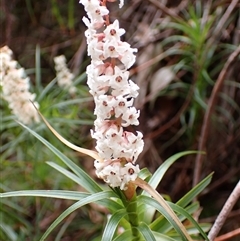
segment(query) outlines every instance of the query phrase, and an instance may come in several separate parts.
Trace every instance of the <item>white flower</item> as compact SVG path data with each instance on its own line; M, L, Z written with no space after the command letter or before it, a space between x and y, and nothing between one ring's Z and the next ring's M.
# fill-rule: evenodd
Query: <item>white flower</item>
M97 170L96 173L99 178L101 178L112 187L119 187L124 190L125 188L126 190L126 186L130 181L134 181L137 177L140 170L138 165L134 166L132 163L128 163L123 166L119 160L112 160L112 162L110 163L106 163L109 164L104 166L95 161L95 163L94 164ZM101 168L98 167L101 166Z
M94 29L98 29L102 27L105 21L103 17L109 13L108 9L104 6L101 6L99 0L80 0L80 4L81 2L84 6L85 10L86 11L88 16L91 21L91 23L94 28Z
M140 115L140 111L138 109L137 111L135 107L130 107L124 114L123 112L122 118L125 122L122 123L122 126L125 127L129 126L130 125L139 125L139 123L138 119Z
M94 98L95 104L95 108L94 113L97 117L94 123L95 129L91 131L92 138L96 139L96 149L100 157L103 161L96 160L94 164L97 176L102 179L112 187L120 187L120 189L126 189L129 182L134 181L140 171L138 165L135 165L137 159L143 148L142 134L138 131L136 135L123 129L130 125L139 125L138 119L141 112L133 106L134 98L138 97L138 91L139 87L129 79L129 71L126 70L135 63L135 57L134 53L138 50L133 48L126 42L121 41L121 37L126 31L119 27L119 23L117 19L111 24L109 22L108 11L104 5L105 1L93 0L81 0L80 2L84 5L88 18L83 18L84 23L88 28L85 33L87 39L88 49L88 54L91 58L91 63L87 68L87 83ZM123 6L123 0L120 0L120 6ZM106 0L113 3L116 0Z
M119 21L117 20L115 20L112 24L108 25L104 31L103 31L105 35L105 39L103 40L108 41L114 40L116 41L120 41L120 37L125 33L125 30L121 28L119 28Z
M122 115L127 111L129 107L131 107L133 103L133 99L127 100L125 97L121 96L117 96L116 99L114 107L114 114L116 118L120 117Z
M137 50L136 48L131 48L129 44L125 42L121 42L117 48L116 50L120 55L120 60L124 65L126 69L128 69L134 64L136 57L133 53L138 51Z
M28 77L26 77L25 70L22 68L18 68L18 63L12 59L12 52L6 45L0 49L0 56L1 68L0 73L1 79L0 84L2 87L3 100L4 99L7 101L12 112L19 120L25 124L30 124L33 122L40 122L39 116L35 108L40 106L35 100L36 95L29 92L30 85L30 81ZM33 102L35 106L34 108L33 104L31 102Z
M68 89L70 94L74 94L76 91L76 87L72 86L72 82L74 78L74 76L69 70L67 67L66 63L66 59L64 55L61 55L54 58L54 59L56 74L57 81L59 86L63 88L67 88Z
M116 103L114 97L105 95L101 95L97 97L94 97L95 102L96 106L94 113L94 114L98 116L98 118L102 119L102 120L111 118L111 117L113 113L114 109L113 109Z
M123 8L122 7L124 4L124 0L120 0L119 7L119 8Z

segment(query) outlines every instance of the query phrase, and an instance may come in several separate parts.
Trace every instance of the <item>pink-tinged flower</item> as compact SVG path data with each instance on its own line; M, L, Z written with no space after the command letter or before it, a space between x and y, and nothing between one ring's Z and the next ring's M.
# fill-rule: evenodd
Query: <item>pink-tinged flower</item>
M107 41L111 42L112 40L116 41L120 41L120 37L125 33L125 30L121 28L119 28L119 22L120 21L116 20L111 24L106 27L106 29L102 32L105 34L105 38L104 41L106 41L107 43Z
M109 23L108 10L103 6L104 2L96 0L81 0L80 2L84 5L87 12L88 18L82 18L88 29L85 34L87 38L88 50L88 55L91 56L91 63L87 68L87 83L94 98L95 104L95 108L94 113L97 117L94 123L95 129L91 131L92 138L96 139L96 149L100 157L103 161L96 160L94 164L97 176L113 187L119 187L125 190L130 182L135 180L139 172L139 167L135 163L144 146L141 133L134 134L123 129L131 125L139 125L138 119L140 111L133 107L134 98L138 97L138 91L139 87L129 79L129 71L126 70L135 63L135 57L134 53L138 50L133 48L126 42L121 41L121 37L126 31L119 27L119 23L116 19L112 24ZM123 5L123 1L120 1L120 5ZM108 0L111 2L115 0Z
M137 52L137 49L135 48L131 48L129 44L125 42L120 42L118 46L116 48L117 53L118 51L120 58L119 56L120 61L124 64L125 68L128 69L135 63L136 56L133 54Z
M137 111L135 107L131 107L124 113L123 113L122 117L123 123L122 121L122 126L125 127L132 125L139 125L139 123L138 119L140 115L140 111L138 109Z
M81 2L84 6L85 10L86 11L89 18L94 29L98 29L102 27L105 21L103 17L109 13L109 11L105 6L101 6L99 0L89 0L91 1L85 0L80 0L80 4Z
M117 96L116 99L114 107L114 114L116 118L121 117L123 114L124 113L131 107L133 103L133 99L127 100L125 97L121 96Z

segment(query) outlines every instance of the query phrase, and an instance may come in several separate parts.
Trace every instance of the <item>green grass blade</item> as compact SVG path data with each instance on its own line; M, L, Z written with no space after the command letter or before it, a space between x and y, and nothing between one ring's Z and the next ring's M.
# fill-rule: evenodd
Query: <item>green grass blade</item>
M193 188L185 195L176 203L179 206L184 207L188 205L192 200L208 186L211 181L213 173L212 173L209 175Z
M69 30L72 30L73 32L74 28L74 22L75 24L74 17L74 5L75 1L73 0L69 0L68 3L68 26Z
M89 193L83 192L74 191L58 190L20 190L22 191L17 191L2 193L0 193L0 198L19 197L43 197L54 198L70 200L76 200L76 201L80 200L89 196ZM123 205L122 205L116 201L109 199L105 199L107 200L101 200L97 202L100 205L107 207L110 211L114 212L115 211L123 208ZM117 197L115 193L113 191L111 195ZM17 210L21 212L20 207L17 207ZM8 205L9 203L9 199L7 203Z
M186 155L199 153L196 151L185 151L176 154L167 159L155 172L148 182L150 186L151 186L155 189L156 189L162 179L164 175L172 164L180 158ZM144 217L146 217L146 221L147 223L151 223L153 217L155 212L155 209L153 208L148 208L144 207L145 204L143 204L143 206L139 209L144 209L147 211L143 212ZM145 191L143 191L142 194L146 196L151 196Z
M197 185L184 196L176 203L179 206L184 208L185 207L200 193L203 191L210 182L212 177L212 174L211 174L208 176ZM169 230L170 228L169 223L162 217L158 217L158 218L154 220L155 221L151 223L151 228L154 230L158 230L159 232L163 232ZM194 203L189 206L185 209L189 212L187 213L191 213L191 207L197 204L195 203ZM181 217L179 217L180 220L185 220Z
M55 78L50 82L46 85L46 86L39 94L36 99L38 102L41 102L47 95L52 89L53 87L57 82L57 78Z
M20 191L16 191L4 193L1 193L0 196L1 198L16 197L21 197L25 196L25 197L29 196L34 197L47 197L63 199L75 200L79 200L89 196L89 193L72 191L58 190L24 190Z
M7 225L3 223L1 223L0 226L0 230L2 230L9 239L7 240L12 241L17 241L18 239L17 233L13 230L13 228L8 225Z
M152 175L148 169L147 168L143 168L140 170L140 174L139 172L138 177L144 180L146 180L151 179L149 178L153 176Z
M65 30L65 27L64 20L60 12L59 5L58 6L57 0L51 0L52 9L52 13L55 17L58 23L60 28L63 30Z
M92 101L92 97L82 97L84 98L79 98L75 99L65 100L52 105L51 104L51 108L62 108L66 107L65 108L69 106L70 105L76 104L79 105L79 104L88 102Z
M51 162L47 162L47 164L54 168L56 170L64 175L68 178L81 186L83 181L82 180L82 179L78 177L78 176L67 170L63 167L55 163Z
M181 229L178 225L173 219L169 213L154 199L151 198L143 195L139 196L138 197L138 201L149 205L151 206L156 210L162 214L168 221L172 226L178 233L181 236L182 240L187 240L184 234Z
M192 216L181 207L173 203L168 202L169 206L176 212L183 215L184 216L196 227L199 232L204 238L204 240L209 241L208 237L207 236L200 226L199 225L192 217Z
M41 94L42 89L41 80L41 53L39 45L36 46L35 57L35 76L36 84L36 88L39 94L40 92Z
M19 124L21 125L26 129L39 140L45 145L57 156L80 178L81 178L81 186L91 193L95 193L101 191L102 191L102 189L88 174L73 162L56 148L46 140L34 131L29 128L26 126L20 123Z
M137 227L139 231L142 235L146 241L157 241L151 230L147 224L142 222L143 223L140 223L139 227Z
M183 151L185 152L181 152L174 155L169 158L158 168L150 179L148 183L155 189L156 189L162 179L164 175L172 164L180 158L186 155L199 153L196 151ZM149 196L149 194L145 191L143 191L143 194Z
M116 212L111 216L106 225L104 231L101 241L108 241L112 240L112 239L117 228L119 223L123 217L124 218L127 214L127 213L125 209L121 209Z
M41 241L45 240L47 237L58 224L65 218L73 212L83 206L90 203L96 202L103 199L107 199L113 196L113 192L111 191L104 191L97 193L93 194L89 194L89 196L77 202L72 205L67 209L54 221L43 235L40 240Z
M114 241L132 241L132 237L131 232L130 230L126 230L113 240Z
M153 231L152 232L153 234L156 239L156 241L176 241L176 240L166 235Z
M161 215L153 221L150 225L151 229L158 232L162 233L166 233L172 229L172 227L166 219ZM187 207L186 206L185 211L189 213L190 214L192 214L198 210L199 210L199 204L200 203L197 202L193 203ZM177 215L179 219L179 220L183 222L186 218L185 216L181 215Z

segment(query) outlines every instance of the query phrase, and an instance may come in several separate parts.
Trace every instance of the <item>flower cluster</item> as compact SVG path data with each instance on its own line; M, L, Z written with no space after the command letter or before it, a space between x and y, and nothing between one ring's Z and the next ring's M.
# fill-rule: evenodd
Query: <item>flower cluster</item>
M12 112L19 120L25 124L30 124L33 122L39 122L39 117L37 112L33 105L30 101L32 101L38 109L38 103L34 101L36 95L29 92L30 85L28 76L27 78L25 72L24 68L19 68L16 60L12 60L12 51L6 45L0 49L0 60L1 64L0 75L0 85L2 86L3 98L9 103L9 107L12 111Z
M127 189L127 184L136 179L139 172L139 167L136 163L137 158L143 149L142 133L138 131L136 135L124 129L130 125L138 125L139 112L133 105L134 98L138 97L138 91L139 87L129 79L129 71L126 71L136 62L134 53L138 50L130 47L127 42L121 41L121 36L125 33L124 29L120 28L117 20L110 24L108 15L109 11L106 7L106 1L112 2L112 0L80 0L87 12L88 18L84 17L83 21L88 28L85 33L87 39L88 49L88 55L91 56L91 63L87 68L88 84L90 88L90 93L93 95L96 107L94 113L97 117L95 121L95 130L91 132L94 139L96 139L96 148L100 156L104 161L95 160L95 167L97 176L113 187L119 187L122 189ZM119 3L122 5L123 1Z
M69 89L69 92L70 94L74 94L76 91L76 87L72 86L72 80L74 79L74 75L70 72L66 64L66 59L64 55L61 55L54 58L54 59L56 74L57 81L59 86L63 88Z

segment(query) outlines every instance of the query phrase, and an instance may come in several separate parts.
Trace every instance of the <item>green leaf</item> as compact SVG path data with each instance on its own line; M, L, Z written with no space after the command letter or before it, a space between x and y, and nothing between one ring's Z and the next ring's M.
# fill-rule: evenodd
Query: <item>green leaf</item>
M130 230L126 230L113 240L114 241L132 241L132 237L131 232Z
M47 96L48 92L50 92L55 84L57 83L57 78L54 78L51 82L47 84L45 88L41 91L41 94L40 92L36 99L39 103L40 102Z
M81 186L82 184L81 185L82 181L81 178L80 178L76 175L69 171L63 167L55 163L51 162L47 162L47 164L54 168L56 170L64 175L68 178L72 180Z
M195 154L199 152L197 151L185 151L176 154L170 157L156 170L151 178L148 183L155 189L156 189L163 177L166 172L172 164L180 158L186 155L193 154ZM143 191L143 194L149 196L149 194L145 191Z
M210 174L198 184L193 188L185 195L176 203L179 206L184 207L188 205L194 198L206 188L206 186L208 186L211 181L213 173Z
M20 196L28 197L26 196L35 197L43 197L54 198L70 200L80 200L89 196L89 193L83 192L72 191L58 190L23 190L21 191L16 191L4 193L1 193L0 196L1 198L14 197L22 197ZM114 212L115 211L123 208L123 204L122 206L121 203L111 199L107 199L105 200L101 200L97 202L100 205L107 207L110 211ZM114 198L115 194L113 191L112 195ZM17 207L18 212L20 209L20 207ZM8 204L10 203L8 200Z
M203 191L210 182L212 177L212 174L210 174L203 180L191 190L183 197L176 203L179 206L184 208L185 207L200 193ZM170 228L170 226L168 222L161 216L154 220L155 221L151 224L151 228L154 230L158 230L160 232L167 232ZM186 209L189 213L193 213L191 211L192 206L196 205L198 203L193 203L193 204L187 207ZM180 216L179 219L181 220L185 220Z
M54 221L43 235L40 240L41 241L45 240L47 237L58 224L65 218L74 211L83 206L90 203L96 202L103 199L107 199L113 197L113 192L111 191L104 191L97 193L93 194L89 194L89 196L77 202L72 205L67 209Z
M157 231L161 233L166 233L172 229L172 227L170 223L161 215L150 224L151 229ZM199 204L200 203L197 202L193 203L187 207L186 206L185 211L189 213L189 214L193 214L195 212L199 209ZM185 216L181 215L177 215L179 219L179 220L183 221L187 218Z
M91 194L84 192L71 191L59 190L23 190L21 191L16 191L4 193L1 193L0 196L1 198L18 197L28 197L26 196L33 197L41 197L54 198L70 200L80 200L89 196ZM117 202L110 199L106 199L108 200L102 200L98 201L98 204L105 206L112 210L118 210L122 208L123 206L118 203ZM18 211L21 210L20 207L16 207ZM114 191L111 196L115 196ZM9 203L9 199L7 203L8 205Z
M12 197L28 196L35 197L47 197L63 199L75 200L79 200L88 196L89 196L89 193L72 191L58 190L25 190L21 191L16 191L4 193L1 193L0 196L1 198Z
M195 154L199 152L195 151L185 151L176 154L167 159L155 172L148 182L150 186L151 186L155 189L156 189L162 179L164 175L172 164L180 158L180 157L191 154ZM151 223L152 220L155 212L155 209L151 208L146 208L146 206L144 203L142 207L141 205L140 208L141 210L145 210L142 215L146 218L146 223ZM146 196L151 196L145 191L143 191L142 194Z
M196 227L199 232L204 238L205 240L209 241L208 237L207 236L204 231L203 231L199 225L192 217L192 216L181 207L173 203L168 202L168 203L173 210L178 213L183 215L184 216Z
M8 225L7 225L3 223L1 223L0 226L0 230L1 230L6 234L9 239L7 240L12 241L17 241L18 239L18 237L16 233L13 229L13 228Z
M71 105L84 103L92 101L94 99L91 97L84 97L86 98L81 98L66 100L59 102L55 104L51 105L50 109L55 108L62 108L66 107L65 108Z
M144 195L140 195L142 196L138 196L138 201L149 205L153 207L155 209L159 211L168 221L178 233L181 236L182 240L187 240L184 234L181 229L178 225L173 219L169 213L159 204L156 200Z
M102 189L88 174L73 162L56 148L46 140L34 131L29 128L26 126L20 123L19 124L21 125L26 129L39 140L45 145L69 167L81 180L81 186L91 193L94 193L102 191Z
M35 72L36 72L35 76L36 84L36 88L41 94L42 89L41 80L41 53L40 46L38 45L36 46L35 57L35 61L36 65L35 68L36 68Z
M122 210L119 210L113 214L112 215L108 221L105 227L103 235L101 240L104 241L108 241L112 240L112 239L117 228L119 223L123 217L124 218L127 214L127 213L125 209L120 209Z
M153 234L156 239L156 241L176 241L176 240L172 238L167 235L162 234L154 231L152 231Z
M144 180L148 180L152 175L148 169L146 168L142 168L139 173L138 176L140 178Z
M152 232L148 225L146 223L142 222L141 222L139 226L137 228L142 235L145 239L147 241L156 241L155 237Z

